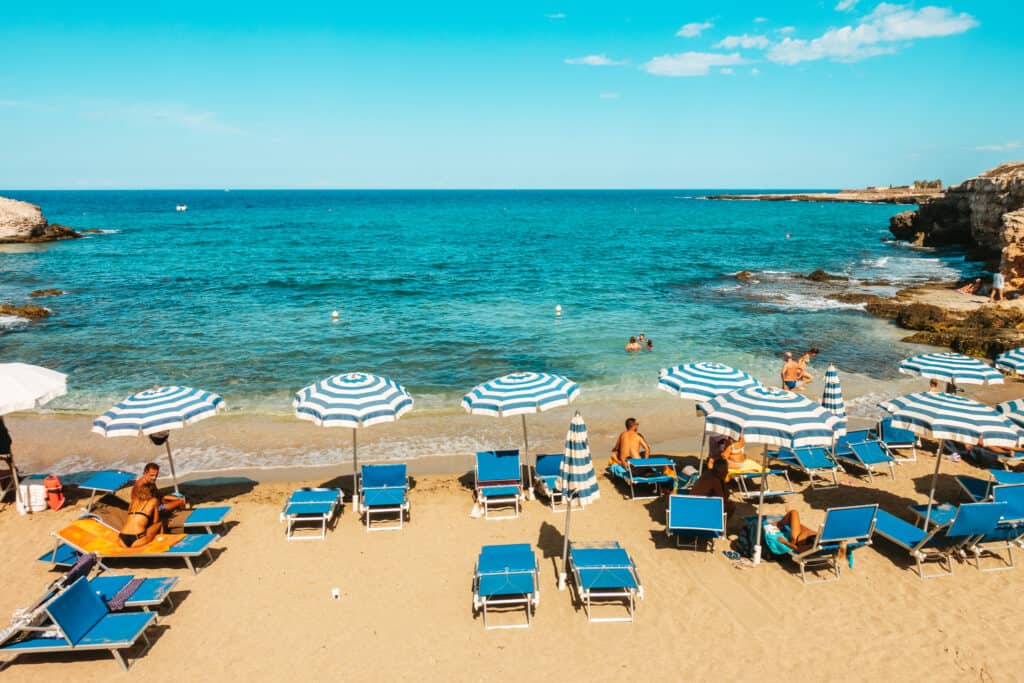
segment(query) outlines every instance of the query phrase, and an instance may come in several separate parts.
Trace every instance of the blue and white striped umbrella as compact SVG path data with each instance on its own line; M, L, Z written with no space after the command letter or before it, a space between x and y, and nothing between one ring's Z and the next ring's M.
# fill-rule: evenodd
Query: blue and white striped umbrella
M321 427L342 427L354 429L386 422L394 422L413 407L413 398L405 388L388 377L359 372L354 372L328 377L304 388L295 394L293 405L296 415L300 419L311 421Z
M1024 366L1024 347L1005 352L999 355L995 361L995 366L999 369L1008 373L1023 374Z
M397 421L401 416L413 408L413 398L404 387L388 377L359 372L354 372L328 377L304 388L295 394L293 404L297 418L310 421L322 427L343 427L352 429L353 449L353 481L358 476L357 429L381 423ZM359 511L358 495L353 495L354 510Z
M945 352L919 355L900 361L899 372L906 374L915 374L926 378L958 384L1003 384L1003 376L990 366L975 358L954 352Z
M542 412L552 408L567 405L577 398L579 391L578 384L560 375L544 373L522 372L510 374L490 380L475 387L463 397L461 404L466 411L472 414L496 416L501 417Z
M181 428L212 416L224 407L223 399L218 394L190 387L168 386L145 390L130 396L107 411L93 421L92 431L107 437L148 435ZM179 491L169 438L165 442L175 491Z
M1012 421L992 408L977 401L959 395L937 392L918 392L880 403L880 407L891 414L893 427L909 430L921 436L928 437L939 441L929 500L922 528L927 529L934 497L940 465L942 460L943 441L949 440L970 445L981 444L1000 447L1015 448L1019 446L1024 436Z
M578 410L571 421L566 435L564 457L556 483L556 488L561 491L567 502L565 526L563 537L563 562L559 580L559 588L564 590L568 556L571 512L574 501L583 507L597 500L600 496L598 484L590 453L586 424Z
M725 435L737 439L742 435L746 442L795 448L810 446L831 446L840 418L819 404L803 396L789 391L761 386L756 386L727 394L720 395L699 405L706 416L706 431Z
M665 391L676 394L683 399L691 399L699 402L708 400L718 395L761 384L747 373L724 364L709 362L695 362L662 369L659 373L658 388Z
M824 381L824 391L821 406L831 411L841 419L835 430L835 435L838 437L846 434L847 421L847 415L840 382L837 370L833 364L829 364Z
M1019 426L1024 427L1024 399L1018 399L1001 403L996 406L997 410Z

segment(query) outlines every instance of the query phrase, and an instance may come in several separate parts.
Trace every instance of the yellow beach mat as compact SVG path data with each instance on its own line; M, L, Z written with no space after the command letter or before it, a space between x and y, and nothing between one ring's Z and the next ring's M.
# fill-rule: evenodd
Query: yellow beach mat
M151 543L135 548L126 548L120 542L117 531L94 519L86 518L77 520L57 533L60 538L66 541L74 547L83 551L95 553L102 557L159 554L165 553L178 542L184 538L185 534L168 534L158 535Z
M739 467L735 467L734 463L730 463L730 471L726 478L728 482L734 475L741 474L757 473L764 471L762 465L753 459L747 458L744 462L739 464Z

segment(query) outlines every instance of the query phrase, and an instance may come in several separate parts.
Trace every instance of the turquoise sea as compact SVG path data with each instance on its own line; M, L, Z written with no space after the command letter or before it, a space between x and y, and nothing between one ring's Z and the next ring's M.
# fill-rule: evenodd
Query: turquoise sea
M962 256L919 251L886 242L888 218L907 206L701 200L707 190L661 191L0 191L4 195L38 204L51 221L102 232L86 239L0 251L0 301L25 302L30 290L55 286L68 294L37 301L53 309L52 318L28 326L10 318L0 319L0 358L46 365L71 374L71 392L50 407L91 413L151 384L188 384L220 392L234 409L288 413L293 391L328 374L361 369L390 375L410 388L420 409L457 410L458 398L476 383L513 370L556 371L577 380L585 391L613 396L650 395L660 367L692 360L721 360L771 378L783 349L823 348L822 360L870 377L893 378L898 360L920 348L899 343L888 325L826 297L838 288L793 277L820 268L867 283L867 289L884 293L926 279L957 277L964 267ZM654 340L655 352L629 355L622 350L629 336L641 332ZM741 270L753 271L753 281L733 277Z

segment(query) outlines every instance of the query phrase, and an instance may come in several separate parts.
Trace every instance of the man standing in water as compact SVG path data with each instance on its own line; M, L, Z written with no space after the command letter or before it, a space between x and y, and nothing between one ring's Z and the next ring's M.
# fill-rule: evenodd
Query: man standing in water
M642 435L638 433L639 422L634 418L630 417L625 422L625 430L619 435L615 445L612 450L611 462L626 466L628 459L639 458L641 448L648 457L651 453L651 448Z
M799 364L794 360L791 352L788 351L784 353L784 364L780 374L783 386L786 390L793 391L797 389L799 381L803 374L803 370Z

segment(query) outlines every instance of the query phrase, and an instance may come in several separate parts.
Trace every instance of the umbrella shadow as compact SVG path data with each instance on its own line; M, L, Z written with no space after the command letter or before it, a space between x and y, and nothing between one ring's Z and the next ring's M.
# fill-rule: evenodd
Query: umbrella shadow
M561 559L564 547L565 537L560 529L546 521L541 524L539 531L536 545L540 549L542 557L550 561L555 579L556 584L559 576Z
M219 476L193 480L180 484L179 488L190 503L205 503L222 501L249 493L257 486L258 482L246 477Z
M957 503L963 498L962 490L956 479L956 475L939 472L936 480L935 495L935 501ZM915 492L925 496L925 503L932 487L933 474L917 476L913 480Z
M345 492L347 501L353 499L355 488L355 475L351 474L347 475L341 475L330 479L319 484L318 488L330 488L341 489Z

